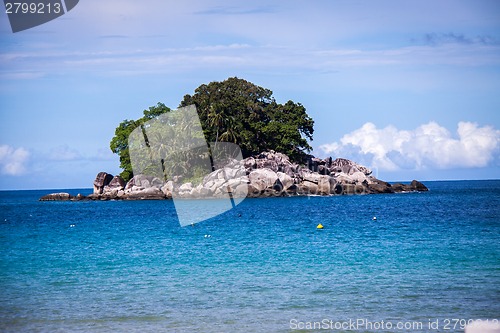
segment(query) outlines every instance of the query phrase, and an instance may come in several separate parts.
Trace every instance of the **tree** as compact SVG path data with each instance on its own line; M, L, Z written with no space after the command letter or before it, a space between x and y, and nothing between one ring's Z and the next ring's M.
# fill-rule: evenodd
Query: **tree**
M162 114L170 111L171 109L167 107L162 103L157 103L157 105L143 111L143 117L137 120L125 120L121 122L115 130L115 134L110 143L110 148L114 154L115 153L119 155L120 162L120 166L123 170L120 175L126 182L133 177L133 172L130 157L128 143L129 136L134 129L142 125L146 122Z
M225 120L222 112L218 111L213 105L211 105L209 114L207 115L207 119L208 125L211 127L216 127L215 145L217 145L217 142L219 138L219 133L220 129L224 126L224 122Z
M290 100L284 104L277 103L270 90L263 88L245 80L234 77L221 82L213 82L199 86L193 95L185 95L179 107L195 105L203 130L204 140L210 143L229 142L237 144L242 149L243 158L258 154L263 151L272 150L286 154L295 162L303 163L308 156L308 152L312 149L307 140L313 140L314 122L307 114L304 106ZM169 147L176 144L169 144L169 129L173 133L181 132L187 136L191 135L183 129L181 118L173 124L158 124L158 128L148 127L147 122L171 110L162 103L143 111L143 116L137 120L125 120L119 124L110 143L111 150L120 156L120 166L124 171L120 174L127 182L133 175L128 143L129 136L135 128L142 126L142 131L147 130L152 141L156 143L153 153L157 153L157 158L164 156L171 156L177 152L171 152ZM187 169L195 163L189 163L203 157L198 152L192 151L190 156L172 160L185 161L174 166L172 161L166 161L162 159L163 167L167 166L168 170Z
M312 149L307 140L312 140L314 121L307 114L303 105L290 101L284 104L277 103L273 96L271 90L263 88L245 80L234 77L221 82L213 82L199 86L193 95L185 95L180 107L194 104L197 108L207 141L216 143L220 141L232 142L238 144L242 150L243 157L254 155L266 150L274 150L286 154L293 160L297 162L304 162L308 152Z

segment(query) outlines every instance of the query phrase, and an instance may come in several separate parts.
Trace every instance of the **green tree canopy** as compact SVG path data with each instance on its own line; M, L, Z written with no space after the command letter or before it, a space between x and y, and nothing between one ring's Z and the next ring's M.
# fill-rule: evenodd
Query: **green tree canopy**
M133 177L133 172L130 157L128 144L129 135L134 129L148 121L162 114L170 111L171 109L166 106L162 103L157 103L157 105L143 111L143 116L137 120L125 120L121 122L115 130L115 134L110 143L110 148L114 154L115 153L119 155L120 162L120 166L123 170L120 175L126 182Z
M221 82L213 82L199 86L195 91L194 95L185 95L180 106L196 105L204 131L205 136L209 142L216 142L223 141L236 143L241 147L244 158L271 149L286 154L293 160L297 162L303 162L311 148L307 140L312 140L314 121L307 114L303 105L290 101L284 104L277 103L273 96L271 90L263 88L245 80L234 77Z
M267 150L273 150L286 154L295 162L304 162L308 152L312 149L307 140L313 140L313 129L314 121L307 114L304 106L290 100L284 104L277 103L270 90L263 88L245 80L234 77L221 82L213 82L199 86L193 95L185 95L179 107L195 104L202 126L205 137L208 142L231 142L240 146L244 157L248 157ZM166 112L171 110L163 104L159 103L143 112L143 117L137 120L123 120L116 129L115 134L110 143L111 150L120 156L120 166L124 171L120 174L127 182L133 175L128 144L129 135L136 128Z

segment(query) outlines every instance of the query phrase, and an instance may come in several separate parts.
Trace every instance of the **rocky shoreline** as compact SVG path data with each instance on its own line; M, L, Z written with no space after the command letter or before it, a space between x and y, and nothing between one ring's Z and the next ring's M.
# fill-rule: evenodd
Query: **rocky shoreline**
M333 160L332 158L322 159L311 157L306 167L291 162L286 155L272 151L268 151L239 161L234 160L204 177L198 185L190 182L183 183L181 179L176 179L165 182L158 178L146 175L136 175L126 183L120 176L114 176L105 172L98 173L93 184L94 189L92 194L85 196L80 194L73 196L68 193L53 193L41 197L39 201L121 200L156 200L177 198L186 199L197 199L225 197L249 197L253 198L264 197L298 196L317 195L323 196L338 195L392 193L428 191L427 187L415 179L409 184L390 184L374 177L371 170L352 161L340 158Z

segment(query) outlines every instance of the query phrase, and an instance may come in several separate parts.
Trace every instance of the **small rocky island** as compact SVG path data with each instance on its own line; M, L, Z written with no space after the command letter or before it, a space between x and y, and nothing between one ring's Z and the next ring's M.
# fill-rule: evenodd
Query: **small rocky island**
M121 200L152 200L177 198L188 199L195 199L227 197L228 193L231 197L273 197L318 195L323 196L340 195L413 192L428 191L427 187L419 181L414 180L409 184L390 184L374 177L371 170L352 161L341 158L334 159L330 158L321 159L310 156L307 165L301 165L291 162L287 155L273 151L268 151L239 161L234 160L207 175L197 184L176 179L164 181L156 177L141 174L133 176L127 183L119 176L114 176L105 172L98 173L93 184L93 193L87 196L81 195L72 196L68 193L53 193L41 197L40 201Z

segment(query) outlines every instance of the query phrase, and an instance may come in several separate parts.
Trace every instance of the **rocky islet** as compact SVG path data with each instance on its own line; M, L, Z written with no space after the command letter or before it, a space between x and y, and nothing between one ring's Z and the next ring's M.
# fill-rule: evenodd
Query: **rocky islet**
M420 191L428 191L427 187L415 179L409 184L396 183L392 184L378 179L373 176L371 170L350 160L341 158L334 159L330 158L322 159L310 156L307 165L301 165L294 163L284 154L272 151L268 151L242 160L232 160L222 167L206 175L199 183L185 182L179 177L165 181L153 176L141 174L135 176L126 183L120 176L114 176L105 172L98 172L93 184L93 193L87 196L82 195L72 196L68 193L53 193L41 197L40 201L119 200L147 200L180 198L181 199L196 199L225 197L229 195L233 197L269 197L318 195L322 196L337 195L362 194L393 193Z

